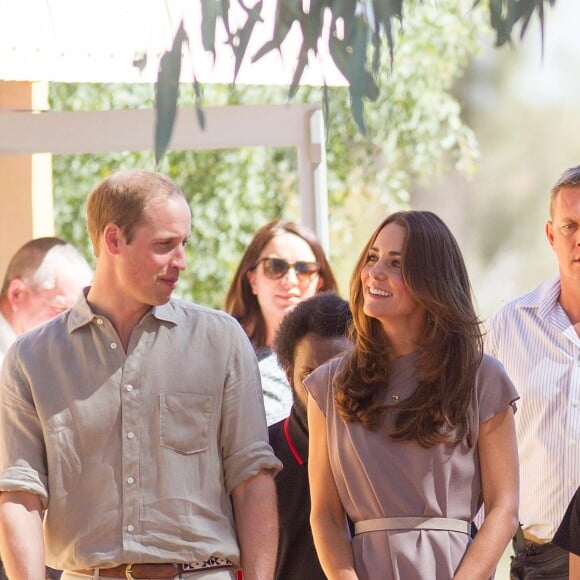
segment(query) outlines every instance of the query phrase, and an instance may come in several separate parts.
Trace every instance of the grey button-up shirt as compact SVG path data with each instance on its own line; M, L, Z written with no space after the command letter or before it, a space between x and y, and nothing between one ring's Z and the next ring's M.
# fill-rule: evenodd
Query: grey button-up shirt
M38 494L47 510L45 521L46 563L54 568L73 569L110 566L131 562L192 562L219 555L238 563L239 556L230 497L231 490L263 469L277 471L281 466L269 446L258 368L252 347L239 325L229 315L175 299L148 312L132 332L127 354L109 320L92 312L83 295L72 309L38 329L19 338L7 354L0 381L0 490L25 490Z

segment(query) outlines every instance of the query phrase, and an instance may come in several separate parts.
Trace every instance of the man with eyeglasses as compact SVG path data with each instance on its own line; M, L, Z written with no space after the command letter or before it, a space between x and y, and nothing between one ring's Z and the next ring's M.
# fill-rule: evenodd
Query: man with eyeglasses
M72 245L57 237L40 237L25 243L12 257L7 268L0 293L0 367L5 354L18 336L50 320L74 304L83 287L89 285L92 278L92 271L86 260ZM46 574L48 578L60 578L60 572L47 567ZM0 561L0 580L8 580L3 565Z
M18 336L46 322L74 305L83 287L89 285L92 278L92 271L86 260L72 245L57 237L41 237L27 242L11 258L6 271L0 294L0 365L8 349Z

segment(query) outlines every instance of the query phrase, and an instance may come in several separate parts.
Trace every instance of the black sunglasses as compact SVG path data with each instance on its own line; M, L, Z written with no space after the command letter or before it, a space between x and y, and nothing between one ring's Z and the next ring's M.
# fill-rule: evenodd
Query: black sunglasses
M286 275L290 268L294 269L297 278L301 281L305 281L309 280L316 274L320 273L320 267L317 262L297 261L292 263L280 258L265 257L257 261L252 269L256 269L261 262L263 266L264 275L270 279L279 279Z

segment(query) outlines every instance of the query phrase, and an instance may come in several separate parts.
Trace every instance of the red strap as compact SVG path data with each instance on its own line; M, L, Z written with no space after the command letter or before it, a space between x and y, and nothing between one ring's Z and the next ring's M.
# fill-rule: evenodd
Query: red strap
M236 573L236 576L237 580L243 580L243 571L242 569L238 569Z
M284 422L284 433L289 447L296 460L299 465L303 465L304 462L293 442L290 435L288 426L290 417L287 417Z

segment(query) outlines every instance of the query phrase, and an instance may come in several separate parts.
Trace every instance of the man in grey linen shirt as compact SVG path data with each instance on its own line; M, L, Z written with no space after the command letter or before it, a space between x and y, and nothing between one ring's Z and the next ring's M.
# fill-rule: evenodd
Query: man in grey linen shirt
M8 265L0 291L0 365L5 354L18 335L34 328L56 316L74 304L81 289L90 284L92 277L91 268L82 255L72 245L57 237L41 237L29 241L19 248L12 257Z
M521 481L520 517L521 529L514 541L515 557L512 561L511 578L568 578L568 557L566 552L551 542L569 502L580 482L580 165L565 171L551 190L550 217L546 225L546 236L556 255L559 267L559 276L544 283L534 290L505 305L492 319L487 342L487 350L502 362L521 397L521 405L515 417L517 430Z
M257 362L245 333L229 315L170 298L185 264L184 246L191 235L191 212L180 188L160 174L137 170L113 174L94 189L87 202L88 227L97 259L94 282L72 310L17 340L7 355L0 381L0 549L11 579L42 579L45 556L41 512L46 509L44 525L47 564L64 569L63 580L97 578L151 578L232 579L241 564L246 580L273 578L277 543L277 517L273 475L281 466L267 442L267 432Z

